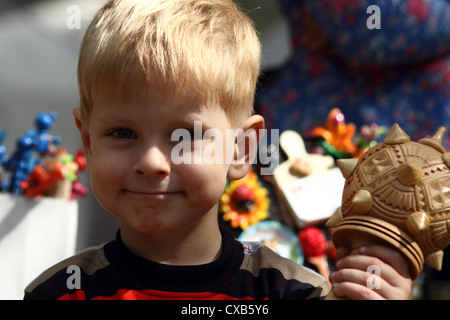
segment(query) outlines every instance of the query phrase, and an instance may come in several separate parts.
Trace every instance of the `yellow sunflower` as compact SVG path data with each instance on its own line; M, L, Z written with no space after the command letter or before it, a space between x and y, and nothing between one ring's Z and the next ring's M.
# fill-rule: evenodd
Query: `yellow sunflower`
M220 200L220 206L223 213L223 219L230 222L230 225L234 228L240 227L243 231L249 226L262 220L268 218L270 201L268 197L268 192L259 182L255 173L250 170L244 178L235 181L231 181Z

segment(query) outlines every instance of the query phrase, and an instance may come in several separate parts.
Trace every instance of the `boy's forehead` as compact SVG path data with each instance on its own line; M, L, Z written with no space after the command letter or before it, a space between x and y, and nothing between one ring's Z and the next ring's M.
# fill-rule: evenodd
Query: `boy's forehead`
M129 112L136 106L145 106L153 112L160 110L164 108L169 108L180 115L192 112L205 115L209 113L204 110L219 110L232 126L236 127L240 127L240 121L233 121L233 116L228 109L219 102L219 98L207 90L203 91L193 85L181 88L164 82L165 81L150 81L136 81L130 90L116 86L110 86L96 87L101 90L93 90L92 103L93 110L99 104L111 107L114 106L118 107Z
M142 105L154 107L166 107L168 106L190 108L195 108L199 109L206 108L221 107L216 101L217 100L198 93L193 90L183 93L174 91L161 86L155 87L143 87L142 90L126 93L128 92L113 92L105 94L94 94L94 106L99 104L114 105L119 105L123 107L132 107L138 105Z
M184 104L181 100L176 103L159 103L156 101L142 101L140 104L139 101L121 103L117 102L111 103L99 102L93 109L90 117L93 125L102 124L105 126L118 126L143 123L148 123L148 121L155 121L158 128L165 126L173 128L177 128L194 125L200 121L202 130L204 130L218 126L225 126L231 128L233 127L225 111L216 104L196 103L194 100Z
M98 94L94 96L93 109L100 107L104 112L113 111L133 112L133 110L139 109L143 110L147 109L152 112L158 112L158 110L169 109L181 116L188 114L202 116L209 114L202 111L217 109L223 111L216 99L196 93L193 89L190 93L178 94L167 89L161 86L156 86L144 89L138 93L130 95L109 94L103 95Z

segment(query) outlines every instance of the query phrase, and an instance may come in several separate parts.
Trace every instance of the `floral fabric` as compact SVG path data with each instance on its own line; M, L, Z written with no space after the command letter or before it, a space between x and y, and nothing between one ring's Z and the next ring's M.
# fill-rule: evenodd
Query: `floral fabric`
M284 67L262 78L262 84L257 95L256 111L265 117L267 127L283 131L291 128L306 136L311 128L323 124L330 110L335 107L340 108L348 121L360 126L375 123L390 128L396 121L415 140L434 133L440 125L450 129L450 1L444 0L303 0L279 0L280 4L290 22L293 56ZM367 9L373 4L379 8L379 29L368 27L368 20L377 18L373 11ZM442 144L450 151L450 141L447 134Z

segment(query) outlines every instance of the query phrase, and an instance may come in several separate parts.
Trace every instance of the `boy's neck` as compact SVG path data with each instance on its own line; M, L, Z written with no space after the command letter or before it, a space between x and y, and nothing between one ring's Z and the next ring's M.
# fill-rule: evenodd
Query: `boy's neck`
M166 235L149 235L137 232L127 226L121 225L121 234L122 240L129 250L145 259L164 264L173 265L199 265L212 262L218 258L222 251L222 237L216 218L216 222L214 226L204 227L200 225L196 225L193 229L184 230L176 234Z

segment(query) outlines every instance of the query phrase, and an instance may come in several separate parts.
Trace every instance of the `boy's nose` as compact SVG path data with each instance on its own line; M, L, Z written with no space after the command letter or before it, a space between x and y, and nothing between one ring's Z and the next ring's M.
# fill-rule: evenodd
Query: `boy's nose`
M170 160L162 150L159 147L154 146L145 149L141 152L136 162L135 162L133 170L135 174L143 176L151 177L160 176L167 176L170 172Z

